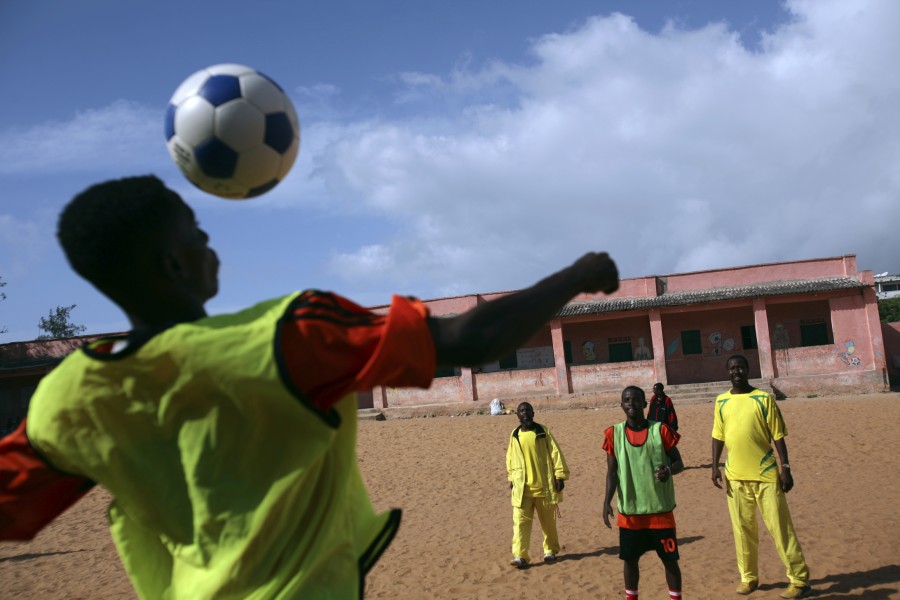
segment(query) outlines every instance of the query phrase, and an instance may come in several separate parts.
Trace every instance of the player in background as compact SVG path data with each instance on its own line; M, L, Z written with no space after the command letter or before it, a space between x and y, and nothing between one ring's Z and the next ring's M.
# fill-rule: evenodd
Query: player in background
M623 564L626 600L637 600L640 575L639 564L640 556L653 549L662 561L671 600L680 600L682 596L682 578L680 570L674 511L676 505L673 477L685 469L677 446L680 436L663 423L646 420L643 414L647 404L644 391L635 385L622 390L621 407L627 419L605 430L603 448L607 454L606 490L603 507L603 519L606 526L611 529L610 518L614 515L612 505L613 495L617 496L620 554Z
M582 292L613 292L619 286L615 263L605 254L591 253L531 287L484 304L453 318L431 318L421 301L395 295L388 315L377 315L337 295L311 289L264 301L239 312L208 317L204 304L218 292L219 260L190 208L157 178L146 176L104 182L86 189L67 205L59 218L58 237L72 267L126 313L132 329L125 337L95 341L73 353L43 379L33 397L26 423L3 458L6 468L22 454L29 464L0 497L0 536L24 538L34 534L95 481L114 496L109 509L110 532L139 598L352 598L362 596L365 574L388 546L399 524L400 510L375 513L356 460L356 392L380 385L429 387L437 364L472 366L492 361L526 342L573 297ZM284 249L302 256L302 246L293 242Z
M648 408L647 417L650 421L655 421L667 424L672 431L678 431L678 419L673 402L669 396L664 392L664 386L661 382L657 382L653 387L654 394L651 398Z

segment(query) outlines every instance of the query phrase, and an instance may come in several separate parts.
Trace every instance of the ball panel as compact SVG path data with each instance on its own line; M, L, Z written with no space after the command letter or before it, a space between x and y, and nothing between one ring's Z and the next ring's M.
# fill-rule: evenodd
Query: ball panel
M280 165L280 156L273 150L261 144L252 149L240 153L232 178L249 188L257 186L276 178L277 172Z
M250 198L258 196L263 194L274 188L279 182L278 178L273 180L262 185L250 189L246 194L245 198Z
M217 108L215 112L215 135L234 150L240 153L263 143L267 125L265 117L257 108L241 99L230 102Z
M170 103L167 107L165 117L164 127L166 140L170 140L175 135L175 118L176 106Z
M232 63L223 63L207 67L206 71L207 71L212 75L229 75L239 77L247 73L257 72L252 68L244 65Z
M214 135L214 121L215 109L211 104L201 97L196 95L187 99L175 109L174 131L187 145L196 146Z
M175 91L170 99L170 103L177 106L190 96L195 95L206 80L211 75L205 68L189 76Z
M204 174L210 177L225 179L234 175L239 156L235 151L220 140L213 138L196 146L194 153L197 164Z
M259 108L261 112L266 113L279 112L285 110L286 97L280 89L276 86L267 78L258 73L245 74L240 78L240 82L243 96L248 102Z
M295 137L295 131L286 113L282 112L278 113L265 115L265 144L272 148L280 154L284 153L290 146Z
M292 167L298 155L300 144L299 138L295 138L294 142L291 145L282 155L281 159L281 163L277 172L277 177L280 179L284 179Z
M186 143L176 135L171 138L167 144L167 148L171 157L184 175L190 179L199 171L196 166L192 146Z
M198 91L197 94L209 101L212 105L217 107L227 102L241 97L240 81L237 77L229 75L215 75L210 77L206 80Z

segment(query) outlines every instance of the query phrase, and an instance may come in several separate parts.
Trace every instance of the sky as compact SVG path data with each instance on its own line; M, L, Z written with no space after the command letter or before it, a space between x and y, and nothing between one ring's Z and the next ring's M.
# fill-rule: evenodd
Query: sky
M222 261L219 295L207 305L212 315L305 288L332 290L367 306L387 304L393 293L428 298L521 289L592 251L609 251L624 278L854 254L861 269L900 273L900 35L900 3L892 0L621 0L285 1L83 0L65 3L43 0L5 0L0 5L0 274L6 299L0 302L0 344L36 338L40 319L57 306L76 305L70 319L95 334L128 330L126 315L70 270L54 236L57 214L71 197L95 182L132 175L155 173L191 205ZM301 119L301 152L289 176L271 192L248 201L227 201L196 190L178 171L164 147L163 117L170 94L192 72L219 63L240 63L264 71L288 92Z

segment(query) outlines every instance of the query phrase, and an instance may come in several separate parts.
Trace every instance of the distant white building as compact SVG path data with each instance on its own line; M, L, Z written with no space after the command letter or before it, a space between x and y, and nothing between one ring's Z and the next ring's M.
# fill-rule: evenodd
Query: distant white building
M877 296L879 300L900 296L900 274L889 274L886 272L874 276L875 285Z

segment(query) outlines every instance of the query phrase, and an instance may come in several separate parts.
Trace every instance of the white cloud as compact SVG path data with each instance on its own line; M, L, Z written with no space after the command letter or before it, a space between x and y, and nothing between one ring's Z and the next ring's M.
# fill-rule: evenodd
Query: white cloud
M590 19L578 30L546 35L533 43L533 64L492 64L476 73L459 69L446 75L403 73L399 95L423 104L430 96L432 113L415 119L372 121L339 131L313 158L318 168L310 173L339 203L380 213L398 223L398 237L337 255L331 265L351 280L418 281L431 290L485 291L521 286L593 249L610 250L626 277L857 252L862 268L896 270L900 239L892 230L900 220L900 121L895 117L900 100L900 74L895 64L900 42L891 26L900 23L900 3L832 0L788 3L794 19L766 35L760 48L751 51L724 23L688 31L671 24L658 34L647 33L622 14ZM450 97L458 110L446 110Z
M21 219L9 214L0 214L0 274L7 282L11 279L23 276L55 247L55 238L46 235L46 231L55 231L55 216L49 211L41 211L29 219Z
M164 154L162 122L163 113L121 99L104 108L80 112L67 122L49 122L24 130L8 130L0 133L0 174L44 172L89 171L147 165L150 151L154 158Z

